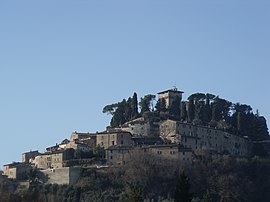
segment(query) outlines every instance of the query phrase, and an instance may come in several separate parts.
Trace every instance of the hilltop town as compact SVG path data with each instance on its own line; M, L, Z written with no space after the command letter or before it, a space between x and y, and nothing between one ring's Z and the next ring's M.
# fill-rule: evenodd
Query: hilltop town
M141 109L140 114L138 111L138 103L136 93L133 97L118 103L110 105L104 107L103 112L111 114L112 118L111 124L104 131L92 133L86 132L72 132L69 139L65 139L57 144L52 146L47 147L45 152L33 151L24 152L22 155L22 162L15 162L10 164L4 165L2 175L9 179L15 180L17 188L24 190L28 189L33 181L37 181L42 184L47 184L70 185L77 183L81 177L81 169L94 169L107 171L111 169L119 168L132 163L138 158L135 157L146 158L150 156L155 160L155 165L174 165L176 161L180 167L188 166L192 165L198 156L209 155L229 156L235 158L249 158L255 155L261 154L268 155L268 132L266 126L262 136L261 134L252 136L248 135L248 131L244 128L243 121L250 117L258 122L258 126L261 131L262 123L266 123L264 118L251 112L250 106L244 105L236 104L236 115L230 115L223 113L223 109L218 107L224 107L229 103L221 99L210 94L194 94L189 97L188 101L183 101L182 96L183 92L175 88L164 91L158 93L157 102L155 107L152 106L152 102L156 96L148 95L141 99L140 105ZM127 106L123 112L119 111L124 104ZM34 170L36 175L30 177ZM207 113L208 109L213 111ZM123 117L117 116L121 113ZM210 113L212 117L207 117ZM216 113L219 109L220 113Z

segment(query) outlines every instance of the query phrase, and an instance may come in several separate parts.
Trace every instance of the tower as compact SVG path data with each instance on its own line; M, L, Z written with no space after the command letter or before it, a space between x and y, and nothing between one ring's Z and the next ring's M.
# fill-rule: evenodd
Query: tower
M172 104L172 103L178 95L181 101L182 99L182 94L185 92L180 91L179 92L175 86L172 89L164 91L158 93L158 98L159 100L164 99L166 104L166 108L168 109Z

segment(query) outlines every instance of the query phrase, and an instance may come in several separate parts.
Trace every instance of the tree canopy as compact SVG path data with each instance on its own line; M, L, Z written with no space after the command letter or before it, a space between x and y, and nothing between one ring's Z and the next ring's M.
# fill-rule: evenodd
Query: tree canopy
M208 93L195 93L189 96L187 101L183 101L178 97L173 100L168 108L166 108L166 103L165 99L158 99L154 107L155 95L149 94L141 98L138 104L137 94L135 92L131 98L124 99L120 102L108 105L104 107L102 112L112 115L111 124L112 127L117 127L127 122L139 117L156 117L155 120L163 120L168 118L179 121L191 123L204 126L208 126L223 130L236 135L243 136L247 136L256 141L260 140L269 139L269 134L265 118L259 115L258 110L254 113L250 105L238 103L234 103L215 95ZM140 106L140 112L138 109Z

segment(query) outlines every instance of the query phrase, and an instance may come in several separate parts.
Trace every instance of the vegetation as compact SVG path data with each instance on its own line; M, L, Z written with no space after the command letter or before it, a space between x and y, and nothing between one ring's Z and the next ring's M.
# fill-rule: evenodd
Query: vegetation
M106 169L83 169L81 173L81 178L77 183L71 186L63 185L44 185L37 182L31 184L29 190L22 192L14 192L13 187L9 184L7 179L0 181L0 201L23 202L35 201L42 202L53 202L57 201L76 202L91 201L96 202L103 201L110 202L117 201L121 202L140 201L144 200L169 202L176 201L196 201L201 202L218 201L216 202L227 201L234 202L239 201L252 202L257 201L264 202L268 202L270 197L270 159L262 159L258 157L254 157L251 159L243 159L233 158L226 156L214 156L210 158L206 156L202 157L197 156L193 165L184 167L177 162L168 165L167 163L162 164L152 156L145 156L139 155L134 157L134 162L127 164L122 167Z
M179 97L176 97L169 108L166 108L166 104L164 99L158 100L154 107L155 96L150 94L143 97L138 104L137 95L135 92L132 97L129 97L127 101L125 99L121 102L114 104L108 105L103 108L103 113L107 113L112 115L111 123L111 127L117 127L138 117L151 117L151 120L160 121L168 118L179 121L192 123L198 125L207 126L217 128L239 136L248 136L251 140L256 141L264 140L269 138L268 130L265 117L259 115L258 111L254 113L251 106L249 105L237 103L233 103L218 96L207 93L196 93L189 96L187 101L181 101ZM138 110L138 106L140 106L140 113Z

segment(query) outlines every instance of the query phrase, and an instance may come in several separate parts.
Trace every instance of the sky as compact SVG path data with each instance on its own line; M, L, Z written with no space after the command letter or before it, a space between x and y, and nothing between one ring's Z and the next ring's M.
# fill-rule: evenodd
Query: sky
M103 107L129 97L136 91L139 98L147 94L153 94L177 86L178 90L184 91L183 98L186 99L190 94L198 92L212 93L235 103L238 102L251 105L254 111L258 110L270 123L269 86L270 64L270 0L168 0L138 0L134 1L120 0L111 1L107 0L56 0L36 1L32 0L14 1L0 1L0 144L0 166L15 161L21 161L21 153L33 150L43 152L45 148L59 143L70 136L73 131L86 132L103 131L110 122L110 116L102 113Z

